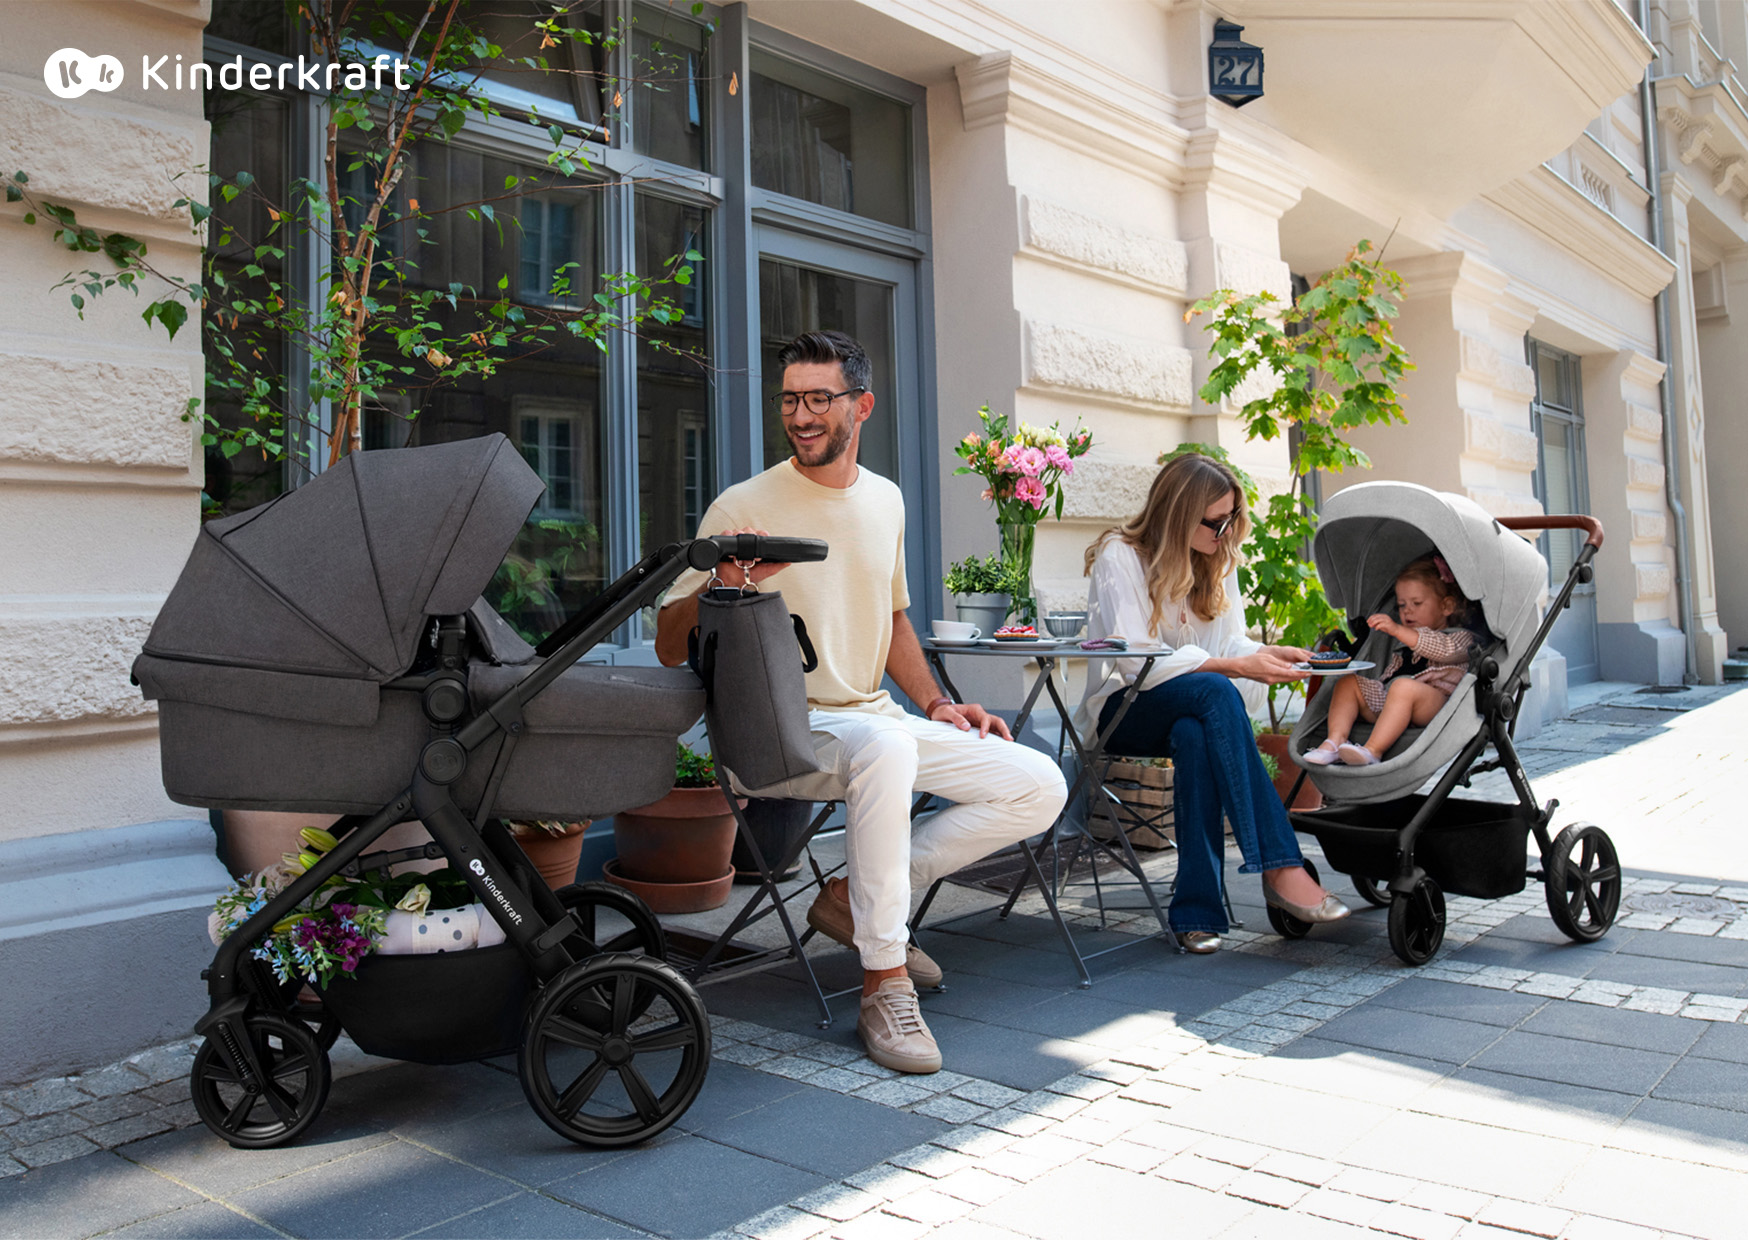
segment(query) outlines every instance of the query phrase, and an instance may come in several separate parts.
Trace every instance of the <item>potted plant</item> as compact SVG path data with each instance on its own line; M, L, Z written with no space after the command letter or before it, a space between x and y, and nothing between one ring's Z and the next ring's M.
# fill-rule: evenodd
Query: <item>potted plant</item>
M614 816L614 834L617 856L603 867L607 880L638 895L656 913L692 913L718 908L728 900L734 878L732 855L736 834L735 816L717 780L713 756L696 752L683 742L677 742L675 785L660 801Z
M1078 426L1064 435L1057 423L1044 430L1023 423L1010 430L1006 415L995 415L986 404L978 410L982 431L970 433L954 449L965 462L954 474L977 474L987 481L982 497L996 507L1002 563L1011 575L1012 611L1018 623L1035 624L1039 617L1032 586L1032 565L1037 524L1048 508L1060 520L1064 501L1062 479L1073 472L1073 460L1091 449L1091 432Z
M1005 621L1012 604L1013 574L996 553L981 559L973 556L951 565L943 579L945 587L954 596L958 621L976 625L984 637L992 636Z
M1405 287L1400 276L1367 257L1373 247L1362 239L1345 259L1284 308L1269 291L1244 296L1225 288L1194 304L1189 315L1209 314L1214 366L1198 395L1216 405L1260 374L1270 388L1236 410L1246 441L1288 436L1290 482L1258 509L1255 484L1244 481L1254 521L1239 570L1248 623L1264 643L1314 647L1324 633L1343 628L1344 617L1328 604L1309 553L1317 516L1306 500L1305 481L1316 471L1339 473L1351 466L1370 468L1370 459L1344 437L1353 427L1406 423L1397 387L1413 367L1405 350L1394 341L1391 326ZM1259 731L1259 746L1274 756L1288 789L1296 776L1288 756L1289 708L1305 682L1269 686L1267 725ZM1223 450L1187 443L1177 451L1198 451L1226 460Z
M505 824L512 836L548 885L555 890L575 882L585 832L591 821L586 819L578 821L544 820L509 820Z

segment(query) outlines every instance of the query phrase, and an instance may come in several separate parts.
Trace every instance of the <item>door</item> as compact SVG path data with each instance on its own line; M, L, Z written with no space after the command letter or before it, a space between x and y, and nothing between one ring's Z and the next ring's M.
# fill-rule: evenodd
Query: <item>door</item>
M1536 397L1532 412L1539 448L1539 462L1535 477L1536 493L1548 514L1588 514L1588 478L1582 407L1579 358L1531 339L1528 346L1529 361L1536 375ZM1557 621L1547 641L1567 660L1567 684L1585 684L1599 679L1595 585L1577 585L1568 608ZM1538 543L1549 562L1552 586L1557 590L1569 574L1585 536L1579 530L1545 531Z
M780 417L771 405L771 397L780 390L782 375L775 358L785 342L806 330L839 330L856 338L868 352L873 370L874 411L862 429L857 463L899 484L907 510L905 553L915 620L926 619L925 544L929 525L924 516L925 460L918 363L914 263L764 226L758 230L759 250L760 391L765 466L772 466L791 455Z

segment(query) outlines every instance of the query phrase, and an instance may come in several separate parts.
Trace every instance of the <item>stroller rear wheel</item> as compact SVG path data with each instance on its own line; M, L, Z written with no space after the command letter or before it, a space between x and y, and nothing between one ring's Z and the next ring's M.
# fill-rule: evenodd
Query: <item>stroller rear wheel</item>
M191 1072L192 1100L203 1122L219 1137L236 1148L271 1148L292 1142L313 1122L325 1103L331 1081L328 1056L308 1027L299 1020L273 1013L255 1013L242 1022L243 1040L232 1039L223 1025L209 1034L197 1053Z
M1566 827L1554 841L1544 869L1545 896L1551 918L1564 935L1578 942L1592 942L1602 937L1611 926L1618 911L1621 892L1621 873L1615 848L1607 834L1597 826L1580 823Z
M583 943L572 943L581 950L572 952L578 959L605 953L639 954L662 962L667 959L668 949L665 933L657 918L644 901L632 892L606 882L586 882L562 887L555 894L567 911L575 912L582 925Z
M701 1089L710 1063L710 1030L707 1012L692 986L671 966L643 957L614 953L572 965L546 986L530 1013L517 1063L526 1098L543 1121L565 1138L588 1146L615 1147L636 1144L666 1129L691 1105Z
M1446 908L1443 894L1437 883L1429 877L1423 877L1410 894L1396 893L1391 903L1388 918L1389 941L1395 954L1408 965L1419 967L1433 958L1442 943L1446 921Z
M1266 907L1267 916L1272 927L1281 937L1295 940L1304 938L1311 932L1312 924L1299 919L1269 903ZM1302 861L1304 869L1313 881L1320 881L1317 869L1308 858Z
M1387 880L1374 879L1358 875L1351 875L1350 880L1356 892L1366 903L1378 908L1388 908L1393 901Z

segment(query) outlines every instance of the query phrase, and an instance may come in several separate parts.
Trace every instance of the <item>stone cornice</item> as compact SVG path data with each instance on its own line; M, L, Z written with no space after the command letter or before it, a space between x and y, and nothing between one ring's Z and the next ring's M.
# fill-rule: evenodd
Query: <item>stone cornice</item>
M1637 295L1648 299L1666 287L1675 274L1674 263L1546 166L1541 166L1482 197L1540 233L1611 280L1621 284Z
M1719 81L1701 85L1681 74L1654 79L1657 118L1671 131L1667 149L1677 162L1708 180L1714 193L1735 209L1737 217L1748 223L1748 112L1726 82Z
M1078 149L1177 189L1181 182L1188 134L1163 107L1151 112L1086 91L1083 84L1066 79L1008 50L987 54L956 66L965 129L1008 123L1059 143L1070 139Z

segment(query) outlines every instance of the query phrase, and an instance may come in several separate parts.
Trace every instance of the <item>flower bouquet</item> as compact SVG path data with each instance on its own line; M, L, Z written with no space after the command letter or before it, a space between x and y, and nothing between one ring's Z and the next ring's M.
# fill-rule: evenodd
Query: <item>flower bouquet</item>
M954 474L977 474L987 482L982 498L996 506L1002 560L1012 573L1013 613L1022 623L1035 623L1038 617L1031 581L1036 527L1048 508L1059 520L1065 499L1061 479L1073 473L1074 461L1092 447L1091 432L1078 425L1065 435L1056 423L1044 430L1023 423L1011 431L1006 415L994 415L986 404L978 411L983 430L967 435L954 449L964 463Z

